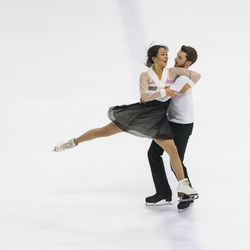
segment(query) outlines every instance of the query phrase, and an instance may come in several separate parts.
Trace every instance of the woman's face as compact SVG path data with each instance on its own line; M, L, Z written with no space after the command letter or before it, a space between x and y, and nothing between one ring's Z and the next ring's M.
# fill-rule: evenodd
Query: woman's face
M168 59L168 55L166 50L164 48L160 48L158 51L157 57L154 57L152 58L154 63L163 68L166 67Z

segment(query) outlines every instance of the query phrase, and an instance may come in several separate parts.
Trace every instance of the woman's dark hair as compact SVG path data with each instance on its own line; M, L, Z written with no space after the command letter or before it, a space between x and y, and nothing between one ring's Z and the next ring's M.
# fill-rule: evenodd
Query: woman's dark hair
M197 61L198 54L197 56L197 51L193 48L192 47L183 45L181 48L181 51L186 53L187 54L186 57L187 61L191 61L193 63L191 64L195 63L196 59Z
M150 47L147 52L147 58L148 56L146 64L147 67L151 67L154 63L152 59L152 57L157 57L158 52L160 48L164 48L167 52L169 51L168 47L164 45L155 45L151 47Z

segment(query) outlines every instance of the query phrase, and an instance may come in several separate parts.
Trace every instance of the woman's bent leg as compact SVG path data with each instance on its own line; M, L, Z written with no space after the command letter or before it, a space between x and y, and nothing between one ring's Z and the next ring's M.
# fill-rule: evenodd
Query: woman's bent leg
M170 158L170 162L173 169L178 180L179 181L185 178L184 175L183 168L179 157L178 152L173 140L171 139L167 140L159 139L154 139L155 142L165 150L168 154Z
M116 134L120 132L124 132L114 123L112 122L101 128L97 128L89 130L80 136L76 138L74 140L76 144L78 144L82 142L92 140L97 138L110 136Z
M193 200L198 198L198 194L197 191L190 187L188 180L189 179L185 179L183 170L181 162L179 157L178 152L173 140L166 140L154 139L157 144L159 145L169 154L170 158L171 165L179 182L177 188L178 196L182 197L184 195L190 195L190 199Z

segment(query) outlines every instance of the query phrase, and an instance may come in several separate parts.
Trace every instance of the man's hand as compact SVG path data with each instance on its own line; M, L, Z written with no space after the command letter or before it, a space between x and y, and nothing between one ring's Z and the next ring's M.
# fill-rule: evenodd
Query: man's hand
M172 98L176 98L178 96L179 92L175 91L170 89L170 87L168 87L164 90L166 91L166 95L172 97Z

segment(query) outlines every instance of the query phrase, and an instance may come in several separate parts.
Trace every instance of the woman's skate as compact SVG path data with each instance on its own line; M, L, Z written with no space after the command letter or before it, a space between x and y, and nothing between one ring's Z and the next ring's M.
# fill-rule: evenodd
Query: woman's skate
M73 148L73 147L77 146L77 145L74 140L74 138L64 143L59 143L54 147L53 151L58 152Z
M185 201L192 201L199 198L198 192L191 187L187 178L183 179L184 180L179 181L177 189L178 195L179 198L180 196L180 200L178 201L182 202L184 194L190 198L185 198Z

